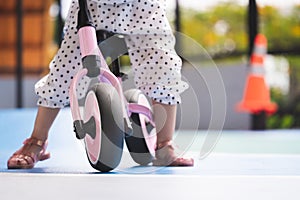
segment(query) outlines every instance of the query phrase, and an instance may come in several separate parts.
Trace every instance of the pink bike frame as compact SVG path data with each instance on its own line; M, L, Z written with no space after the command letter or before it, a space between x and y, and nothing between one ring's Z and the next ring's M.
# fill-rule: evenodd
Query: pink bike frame
M116 77L109 69L109 68L99 49L96 34L95 28L91 26L86 26L81 28L80 27L78 34L79 34L80 46L81 53L83 58L90 55L98 55L101 61L100 72L98 79L101 82L108 83L115 87L117 91L120 96L123 109L123 114L124 118L128 126L130 123L129 118L133 112L134 113L142 114L147 117L148 121L155 127L154 121L152 117L152 111L148 107L135 103L128 103L123 94L123 91L121 85L121 79ZM89 73L87 68L83 68L75 75L70 86L70 103L73 120L83 120L80 113L76 91L76 87L78 82L85 76Z

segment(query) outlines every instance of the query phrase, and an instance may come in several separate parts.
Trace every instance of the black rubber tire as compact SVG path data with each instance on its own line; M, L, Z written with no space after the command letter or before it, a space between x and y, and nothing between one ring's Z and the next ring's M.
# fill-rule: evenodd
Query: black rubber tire
M89 161L92 167L102 172L106 172L110 171L114 169L119 165L122 155L123 151L124 137L124 121L122 111L121 100L115 88L109 84L103 83L99 83L94 87L94 91L98 102L99 107L99 111L101 119L101 145L100 154L96 163L92 163L89 159Z
M132 113L130 120L132 122L133 134L125 137L125 141L128 149L133 160L137 163L141 165L147 165L152 162L154 157L149 149L145 140L143 132L140 121L140 115L137 113ZM139 96L141 95L145 96L140 90L136 89L130 89L132 90L125 91L124 95L128 102L131 103L138 103ZM152 125L148 124L147 127L148 134L150 134L151 129L155 128Z

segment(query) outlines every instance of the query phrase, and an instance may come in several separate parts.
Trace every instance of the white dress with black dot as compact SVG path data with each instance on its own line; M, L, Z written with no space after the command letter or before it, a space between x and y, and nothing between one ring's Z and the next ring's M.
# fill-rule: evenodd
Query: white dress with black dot
M182 63L180 58L176 53L174 49L175 39L168 21L165 14L165 0L88 0L88 4L96 29L103 29L124 34L127 47L134 73L134 80L136 87L140 89L151 98L161 103L173 105L181 102L180 95L188 87L187 83L181 80L181 67ZM39 96L38 105L43 107L62 108L69 104L69 98L68 91L70 83L74 76L82 66L79 45L79 41L76 28L77 24L77 20L78 4L77 0L73 0L65 23L64 32L64 38L60 48L50 64L50 72L36 84L35 88L36 92ZM78 88L79 95L83 95L89 81L85 79L80 84Z

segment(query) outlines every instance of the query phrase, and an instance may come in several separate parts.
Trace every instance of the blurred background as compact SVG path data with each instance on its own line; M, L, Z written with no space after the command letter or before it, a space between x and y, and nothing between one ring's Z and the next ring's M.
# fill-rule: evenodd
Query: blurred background
M185 63L183 67L183 75L190 83L195 94L201 115L201 119L197 125L198 129L207 129L210 125L211 109L212 105L206 79L214 80L216 75L211 68L218 67L226 94L226 99L223 103L226 108L226 114L223 125L225 129L287 129L300 127L300 0L214 0L209 1L189 0L169 0L167 5L168 15L173 29L191 39L205 50L205 59L203 53L188 47L178 39L178 43L184 54ZM1 94L0 109L8 109L35 108L37 98L34 92L34 83L48 72L48 64L58 48L62 37L62 28L67 12L70 0L11 0L0 2L0 88ZM236 104L242 100L245 89L245 85L248 74L249 58L253 52L253 41L257 33L262 33L268 39L267 53L264 62L266 84L270 87L270 99L278 105L277 111L271 115L267 115L263 113L240 112L236 110ZM184 124L184 128L190 128L189 119ZM193 72L195 68L199 76L195 76ZM193 110L193 106L185 109Z

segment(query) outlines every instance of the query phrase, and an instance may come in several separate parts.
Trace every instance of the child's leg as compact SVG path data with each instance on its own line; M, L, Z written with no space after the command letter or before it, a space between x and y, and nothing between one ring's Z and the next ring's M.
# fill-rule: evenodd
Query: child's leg
M55 109L42 107L38 107L38 110L35 122L33 131L29 139L25 140L23 147L15 152L9 159L7 163L8 168L16 169L33 168L35 163L41 160L49 159L50 155L49 153L45 152L47 144L48 132L60 109L56 108Z
M155 122L156 126L157 136L157 143L158 149L160 144L170 141L173 139L173 134L175 130L176 114L177 109L177 105L168 105L159 103L153 100L152 102L154 115Z
M34 127L31 137L34 137L38 139L43 141L47 140L49 130L57 115L60 109L58 108L48 108L40 106L39 105L37 115L35 120Z
M176 155L174 147L172 143L173 136L175 129L176 117L177 105L173 105L163 104L153 101L153 108L155 124L156 124L157 136L156 160L153 161L153 165L160 166L193 166L194 162L192 158L180 158Z

